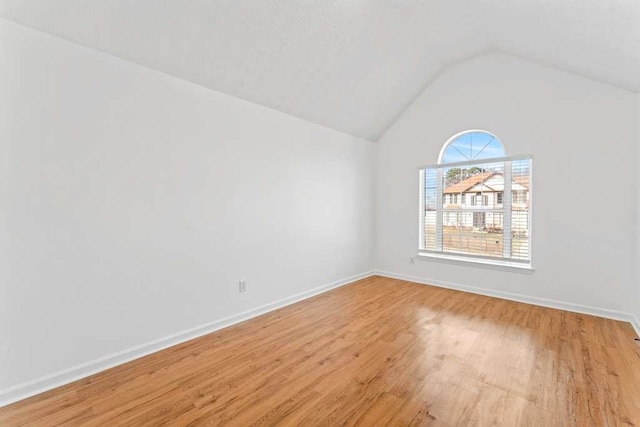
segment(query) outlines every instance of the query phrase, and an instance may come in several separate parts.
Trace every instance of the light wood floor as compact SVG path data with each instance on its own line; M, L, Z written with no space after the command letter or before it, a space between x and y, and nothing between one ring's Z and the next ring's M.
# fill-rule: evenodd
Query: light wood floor
M640 351L630 324L378 277L372 277L152 355L1 409L0 425L188 425L316 425L320 424L403 425L504 425L571 426L640 425Z

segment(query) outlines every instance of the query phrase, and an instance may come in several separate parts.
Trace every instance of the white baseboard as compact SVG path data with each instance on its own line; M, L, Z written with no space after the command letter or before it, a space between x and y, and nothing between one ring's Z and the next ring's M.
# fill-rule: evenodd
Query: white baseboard
M640 336L640 321L637 316L632 315L632 319L630 322L633 327L635 330L639 338Z
M636 317L632 314L606 309L542 298L507 292L493 290L437 280L433 280L385 271L375 270L375 275L381 276L423 284L493 297L519 302L584 314L611 319L629 322L635 330L637 335L640 336L640 323Z
M0 390L0 407L13 403L100 372L201 336L286 306L342 286L355 281L372 276L374 272L366 272L333 282L286 298L187 330L122 351L105 356L82 364L4 389Z

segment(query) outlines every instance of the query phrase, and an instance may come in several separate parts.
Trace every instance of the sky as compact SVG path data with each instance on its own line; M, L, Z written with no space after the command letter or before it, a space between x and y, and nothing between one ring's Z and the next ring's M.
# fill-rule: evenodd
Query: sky
M493 159L507 156L501 143L491 135L481 131L475 131L462 134L454 140L446 147L442 157L441 163L445 163L462 162L472 160ZM436 194L437 174L436 169L425 169L424 186L426 207L431 210L435 210L436 206ZM492 170L502 170L504 164L500 162L498 163L491 163L479 166ZM451 168L444 167L444 175Z
M447 146L443 154L442 163L448 163L457 162L480 159L486 159L502 157L506 156L501 143L492 136L483 132L470 132L459 136Z

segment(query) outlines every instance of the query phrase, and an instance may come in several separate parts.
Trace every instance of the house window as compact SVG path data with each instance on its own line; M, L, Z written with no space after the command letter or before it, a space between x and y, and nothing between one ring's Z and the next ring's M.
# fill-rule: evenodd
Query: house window
M438 164L420 169L420 240L419 253L425 257L446 258L517 267L530 268L531 262L530 222L531 182L532 161L530 156L507 157L502 144L494 135L483 131L468 131L454 136L444 146L440 154ZM456 205L461 200L460 207L437 203L447 193ZM465 197L469 197L469 206L465 205Z
M515 204L525 204L527 199L527 196L525 191L521 190L517 190L513 191L513 196L512 196L514 205Z

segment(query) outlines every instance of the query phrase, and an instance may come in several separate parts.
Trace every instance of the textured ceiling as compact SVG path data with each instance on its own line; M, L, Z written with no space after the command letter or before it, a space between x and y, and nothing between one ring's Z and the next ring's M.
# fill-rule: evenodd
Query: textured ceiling
M444 67L452 63L487 52L502 51L637 92L640 88L640 1L636 0L348 0L181 0L0 0L0 16L208 87L353 135L375 140Z

